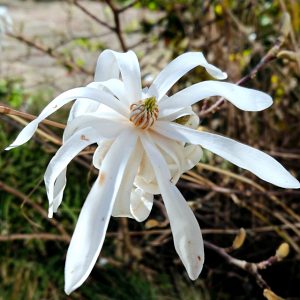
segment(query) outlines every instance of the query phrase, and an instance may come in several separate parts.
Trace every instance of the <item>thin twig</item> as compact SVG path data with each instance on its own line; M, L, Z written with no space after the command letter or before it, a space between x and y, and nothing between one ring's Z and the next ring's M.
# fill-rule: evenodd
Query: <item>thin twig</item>
M61 63L62 65L68 69L78 71L76 72L81 72L88 75L92 76L93 74L91 71L87 70L81 66L75 65L77 64L71 61L66 61L66 59L60 54L56 52L51 48L31 40L28 38L21 35L10 32L7 35L25 44L30 47L35 49L55 59Z
M70 237L65 235L61 235L46 233L36 233L32 234L14 234L4 235L0 235L0 242L10 241L21 240L30 240L34 239L38 240L55 241L63 241L68 242L70 241Z
M204 241L204 246L214 251L224 258L227 262L234 265L235 266L244 270L253 276L256 280L259 286L264 289L270 289L269 285L266 282L258 272L257 264L248 262L244 260L237 259L233 257L229 254L222 248L218 246L207 241Z
M107 22L103 21L97 16L85 8L79 1L75 0L67 0L72 3L77 7L84 13L91 18L96 22L101 25L112 31L115 31L115 28L109 25Z
M8 185L1 181L0 182L0 190L2 190L6 192L15 196L16 198L21 200L23 204L25 203L29 205L35 210L44 218L48 220L51 224L55 226L62 235L66 238L70 238L69 234L65 231L64 227L60 224L56 220L52 218L48 218L48 214L47 213L39 204L34 202L28 197L27 196L16 189Z
M113 14L114 22L115 24L114 31L118 38L122 51L126 52L128 49L128 47L126 45L125 40L122 33L120 21L119 15L121 11L115 6L111 0L105 0L105 1L110 8Z
M2 105L0 105L0 114L2 114L13 115L18 116L30 121L35 119L38 118L34 115L29 114L24 112L18 111L6 106ZM45 119L41 123L55 127L63 129L65 129L66 125L61 123Z

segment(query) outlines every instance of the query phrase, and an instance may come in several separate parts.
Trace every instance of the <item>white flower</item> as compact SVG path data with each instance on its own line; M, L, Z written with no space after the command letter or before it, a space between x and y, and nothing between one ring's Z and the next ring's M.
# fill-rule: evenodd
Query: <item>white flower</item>
M262 92L223 82L207 81L195 84L171 96L165 95L175 83L190 70L198 66L204 67L209 74L217 79L225 79L227 75L206 61L202 53L186 53L173 60L157 77L149 88L142 89L139 64L135 52L119 53L107 49L99 55L94 82L85 87L77 88L64 92L47 105L38 117L24 128L17 138L7 149L17 147L28 141L37 129L39 123L68 102L77 99L71 110L67 126L64 132L63 144L49 164L45 174L45 180L49 202L49 216L56 212L61 202L66 180L66 166L82 149L97 142L98 147L94 154L93 162L95 167L99 169L99 174L82 208L67 254L65 270L65 290L68 295L83 283L90 273L99 255L111 215L116 216L127 216L141 221L148 217L153 204L153 194L161 194L169 217L176 250L182 261L191 279L195 280L200 274L204 260L203 240L197 220L181 194L175 185L181 174L195 165L201 157L201 147L208 149L240 167L250 171L262 179L284 188L300 188L299 182L273 158L260 151L225 137L195 130L198 124L198 117L191 111L191 105L208 97L215 96L222 96L241 109L249 111L260 111L272 105L271 97ZM189 126L176 123L179 118L184 116Z
M6 7L4 6L0 6L0 43L1 45L1 40L3 35L6 33L11 31L12 29L12 20L10 16Z

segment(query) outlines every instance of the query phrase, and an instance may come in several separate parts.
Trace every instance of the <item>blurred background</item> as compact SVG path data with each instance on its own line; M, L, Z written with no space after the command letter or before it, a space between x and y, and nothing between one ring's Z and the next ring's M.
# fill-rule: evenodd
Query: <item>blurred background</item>
M299 191L276 188L206 151L198 166L182 176L178 186L194 211L207 242L205 266L199 278L194 282L190 281L175 251L161 198L157 196L152 213L146 222L140 223L130 220L112 218L100 257L88 280L68 298L63 291L64 281L63 276L66 251L81 208L96 175L91 162L91 151L85 151L71 163L68 169L68 180L62 207L52 220L47 218L48 203L43 178L47 164L61 144L62 129L41 125L40 130L29 143L9 152L2 151L16 136L22 127L28 122L27 118L5 113L2 108L0 116L0 300L119 299L147 300L158 299L208 300L213 299L300 299L300 214ZM300 2L296 0L277 0L273 1L239 0L209 1L202 0L89 1L41 1L1 0L0 4L6 6L13 21L13 29L2 38L0 54L0 105L36 116L46 104L63 91L74 87L83 86L92 81L95 64L99 53L106 48L120 51L135 50L141 65L144 86L149 85L155 76L170 60L186 51L202 51L208 60L228 73L228 81L264 91L273 97L275 103L265 111L257 113L243 112L226 103L211 109L218 99L208 99L193 108L199 113L202 129L222 134L262 150L276 158L296 177L300 179L300 51ZM224 252L235 258L251 263L270 262L271 266L259 271L262 279L230 263ZM171 93L196 82L210 79L203 69L197 68L180 80ZM70 106L66 106L51 118L63 124L66 120ZM282 243L288 243L290 250L288 256L274 253ZM245 242L241 233L240 228L244 228L246 233Z

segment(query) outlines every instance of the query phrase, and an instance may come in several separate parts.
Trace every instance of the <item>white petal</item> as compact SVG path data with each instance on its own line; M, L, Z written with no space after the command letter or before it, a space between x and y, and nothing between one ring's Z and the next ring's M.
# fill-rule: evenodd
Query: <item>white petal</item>
M188 273L189 277L193 280L197 279L202 269L204 260L204 252L202 236L199 225L193 213L184 198L175 186L170 182L171 176L168 170L168 167L163 157L151 141L143 136L141 139L145 150L152 164L163 199L169 218L173 236L175 248L183 263Z
M113 143L102 164L101 171L88 196L80 213L76 227L67 253L65 269L65 292L69 294L81 285L86 279L90 273L97 259L103 244L106 232L114 203L128 160L135 146L137 136L130 132L126 132L117 138L115 142Z
M300 183L278 162L275 159L261 151L228 138L221 136L205 132L201 132L173 123L161 122L157 121L154 126L157 131L161 134L178 141L191 143L194 144L198 144L238 166L250 171L260 178L277 186L285 188L300 188Z
M135 188L137 189L132 190L131 194L130 203L130 211L135 220L139 222L142 222L147 219L152 209L153 203L153 194L147 193L139 188Z
M141 83L141 77L139 63L136 55L133 51L129 51L125 53L121 53L110 50L104 50L100 55L98 59L97 64L95 75L95 81L104 81L113 78L119 79L119 73L120 71L128 96L127 100L129 104L135 102L141 99L142 92Z
M4 150L9 150L13 148L17 147L27 142L32 136L36 130L40 122L56 111L64 105L73 100L79 98L88 98L90 99L106 105L110 107L126 117L128 117L128 112L125 107L122 106L120 101L119 101L111 95L107 93L93 88L82 87L69 90L61 94L48 104L37 118L29 123L21 132L13 143Z
M63 146L57 151L55 155L51 160L47 168L44 176L47 192L49 203L49 217L52 218L53 206L55 206L54 211L56 211L60 203L54 203L54 199L58 200L62 199L56 197L54 189L54 184L57 178L65 169L69 163L78 153L89 145L96 142L99 138L98 132L91 128L86 128L77 132L63 144ZM60 183L63 184L63 181Z
M102 138L111 139L117 137L123 129L129 128L130 124L125 120L123 121L106 118L100 117L96 114L85 114L76 118L69 122L64 132L64 136L67 138L74 134L74 132L87 127L92 127L97 130L99 135L99 139Z
M113 142L113 140L110 140L104 139L99 142L98 141L98 146L95 151L93 155L93 164L95 168L100 169L102 161L109 150Z
M198 145L188 145L184 147L184 149L185 163L184 163L182 172L184 173L185 172L193 168L199 162L201 158L203 153L202 148Z
M53 214L53 212L56 213L62 201L63 197L63 193L67 182L66 175L67 168L64 168L58 176L55 182L54 186L54 190L53 194L54 194L53 204L53 208L52 210L50 206L49 209L49 215L47 216L51 217Z
M177 108L176 110L172 109L173 113L167 114L165 112L164 116L160 114L162 113L160 112L159 111L158 120L163 121L170 121L170 122L175 120L181 117L193 114L195 112L193 112L191 107L186 107L178 110Z
M174 177L178 177L178 179L172 182L176 182L179 178L179 177L182 173L183 166L185 163L183 148L183 146L178 144L179 143L173 140L169 139L168 139L154 132L153 132L149 134L152 140L152 141L168 155L170 156L176 165L176 173Z
M133 184L135 178L137 174L141 161L143 153L143 149L139 142L138 142L128 162L124 176L120 187L118 193L113 210L112 215L115 217L132 217L130 210L130 201Z
M84 99L79 99L74 102L70 111L68 121L70 121L77 117L86 113L91 113L98 112L105 113L107 117L108 115L107 113L109 110L110 116L113 111L115 116L120 116L118 113L108 107L88 98L82 98ZM103 90L110 93L118 98L121 102L126 103L124 99L125 99L125 92L123 82L117 79L112 79L102 82L92 82L86 86L94 89Z
M227 79L227 74L222 72L221 70L207 62L204 56L201 52L189 52L183 54L179 56L166 66L158 75L152 84L149 89L148 94L156 96L159 101L178 80L184 75L192 69L198 66L204 67L209 74L214 77L218 79Z
M260 111L269 107L272 103L272 98L267 94L260 91L239 86L235 84L215 81L205 81L193 85L171 96L163 102L159 104L160 113L160 117L166 116L181 108L189 106L208 97L215 96L222 96L228 100L237 107L246 111Z
M116 97L122 102L125 104L128 104L128 96L126 92L124 84L121 80L117 79L109 79L109 80L101 82L93 82L88 85L89 86L95 88L102 89L104 88Z
M92 113L98 110L98 109L101 104L92 100L86 98L82 98L75 101L71 108L68 118L68 122L72 121L75 118L79 116L83 115L87 113Z

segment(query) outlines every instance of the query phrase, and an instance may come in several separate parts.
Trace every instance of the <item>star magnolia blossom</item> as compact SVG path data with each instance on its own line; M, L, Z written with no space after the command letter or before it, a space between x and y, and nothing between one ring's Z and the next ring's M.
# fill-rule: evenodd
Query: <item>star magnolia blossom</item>
M201 159L201 147L208 149L236 165L250 171L262 179L284 188L300 188L299 182L273 158L260 151L225 137L195 130L199 123L198 116L192 112L191 105L208 97L215 96L223 96L237 107L247 111L260 111L272 105L272 98L263 92L238 86L234 84L215 81L206 81L192 85L170 96L166 95L172 86L186 73L197 66L203 66L209 74L217 79L225 79L228 75L206 61L202 53L186 53L176 58L161 71L149 88L142 89L140 70L138 60L134 52L120 53L106 49L99 57L94 81L86 87L81 87L69 90L61 94L46 106L39 116L25 127L16 139L7 149L17 147L28 141L37 129L39 123L67 103L75 99L63 137L63 144L49 164L45 174L45 180L49 202L49 218L58 210L66 183L66 169L69 162L87 146L96 143L98 146L93 157L93 165L99 169L99 174L82 208L67 254L65 269L65 290L68 295L83 283L90 273L98 257L102 247L110 216L125 216L141 221L147 219L152 207L154 194L161 194L169 217L175 248L183 263L190 278L194 280L198 277L203 266L204 256L203 242L199 225L194 215L180 192L175 185L182 173L192 168Z

